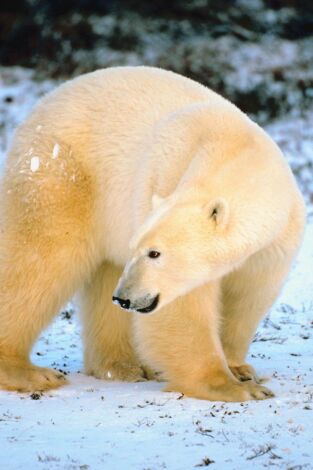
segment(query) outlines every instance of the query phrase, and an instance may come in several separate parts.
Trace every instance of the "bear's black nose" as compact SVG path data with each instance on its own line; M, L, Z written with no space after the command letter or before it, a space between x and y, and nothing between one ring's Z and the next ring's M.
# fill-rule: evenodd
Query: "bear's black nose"
M115 304L116 302L124 309L129 309L130 305L130 300L128 299L122 299L118 297L114 297L113 295L112 299Z

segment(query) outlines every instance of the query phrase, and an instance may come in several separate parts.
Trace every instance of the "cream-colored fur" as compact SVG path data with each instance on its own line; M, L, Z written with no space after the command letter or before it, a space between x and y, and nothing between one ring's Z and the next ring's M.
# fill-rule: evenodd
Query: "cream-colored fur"
M139 380L151 375L151 368L162 373L169 382L167 388L205 399L233 401L264 398L272 393L253 380L243 382L237 379L256 378L252 367L245 364L246 353L258 323L277 297L300 242L304 221L303 203L290 171L277 147L265 133L233 105L205 87L173 73L146 67L124 67L97 71L70 81L42 99L26 121L17 131L8 159L1 190L0 277L0 387L20 391L53 388L65 382L59 373L31 365L28 358L33 343L63 303L79 288L82 293L86 372L101 378ZM160 301L152 315L142 315L122 311L110 302L113 295L129 301L129 310L148 307L151 299ZM154 260L148 256L152 249L162 254Z
M143 368L139 362L134 349L133 342L132 316L128 313L122 311L112 303L112 294L121 274L121 269L109 263L103 263L96 270L90 279L85 285L82 294L82 309L84 329L84 341L87 346L85 353L85 372L100 379L113 380L141 381L147 378L154 378L154 374L147 367Z

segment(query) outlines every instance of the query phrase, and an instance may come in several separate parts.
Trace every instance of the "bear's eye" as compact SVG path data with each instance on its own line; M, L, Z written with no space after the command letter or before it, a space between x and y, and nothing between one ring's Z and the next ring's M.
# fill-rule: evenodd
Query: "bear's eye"
M161 254L161 253L155 250L152 250L148 252L148 257L151 258L158 258Z

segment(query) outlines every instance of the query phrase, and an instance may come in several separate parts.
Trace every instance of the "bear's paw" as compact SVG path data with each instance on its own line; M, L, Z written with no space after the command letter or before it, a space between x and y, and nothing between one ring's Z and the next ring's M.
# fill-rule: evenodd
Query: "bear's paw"
M44 391L56 388L66 384L67 380L61 372L53 369L36 366L30 363L17 363L15 360L13 364L8 361L0 361L0 389L22 392Z
M94 367L90 370L86 371L88 375L92 375L99 379L113 381L141 382L148 380L158 380L157 374L149 368L147 368L136 363L126 362L108 362L96 368Z
M211 401L238 402L242 402L252 400L262 400L270 398L274 396L273 392L267 388L250 380L251 381L240 382L236 380L230 380L223 384L218 386L213 386L209 384L204 384L203 382L195 383L192 386L169 383L163 391L179 392L187 396L194 398L203 399Z
M252 380L257 383L261 383L262 382L261 378L259 378L255 370L251 365L247 364L243 364L239 366L229 366L230 369L232 373L239 381L243 382L247 381Z

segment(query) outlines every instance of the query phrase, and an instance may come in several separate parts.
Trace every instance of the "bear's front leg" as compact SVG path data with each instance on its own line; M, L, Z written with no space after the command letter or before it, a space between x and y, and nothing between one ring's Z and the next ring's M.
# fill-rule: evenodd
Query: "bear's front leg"
M196 289L184 297L176 300L158 312L149 316L139 315L135 317L135 333L138 352L145 362L163 372L168 381L165 391L177 391L191 397L216 401L243 401L255 399L259 400L273 396L272 392L266 388L252 381L246 382L240 382L232 373L229 368L219 339L218 326L219 283L212 283Z
M109 263L103 263L97 270L85 286L82 295L82 311L83 315L85 355L84 360L86 373L105 380L118 380L134 382L155 378L154 372L141 364L132 345L133 323L133 315L123 311L116 306L112 304L112 293L121 273L120 269Z
M279 251L273 247L268 247L251 256L243 266L222 279L222 303L221 314L222 318L220 334L223 347L229 367L236 378L242 381L252 380L258 383L262 380L257 375L253 367L246 363L246 357L258 325L277 298L290 267L296 249L290 242L289 238L285 237L288 245L282 249L284 256L278 256ZM294 229L295 237L298 232Z

